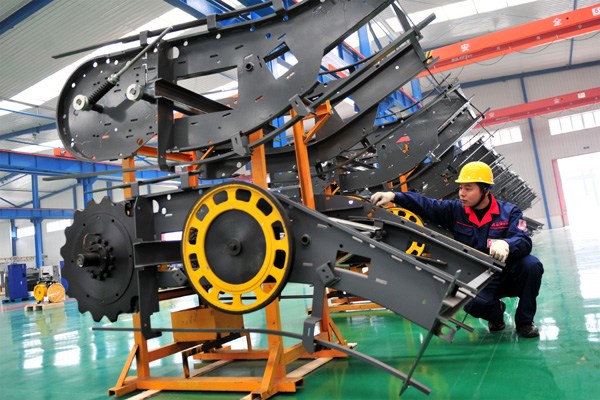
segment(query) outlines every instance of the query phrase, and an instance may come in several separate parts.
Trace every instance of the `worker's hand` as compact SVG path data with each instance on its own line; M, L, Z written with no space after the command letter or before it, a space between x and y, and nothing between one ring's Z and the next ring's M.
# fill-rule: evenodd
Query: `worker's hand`
M388 203L393 201L395 197L395 196L394 192L377 192L372 195L370 199L371 203L372 203L378 206L384 206Z
M505 262L509 254L509 244L504 240L494 240L490 247L490 256L495 259L501 262Z

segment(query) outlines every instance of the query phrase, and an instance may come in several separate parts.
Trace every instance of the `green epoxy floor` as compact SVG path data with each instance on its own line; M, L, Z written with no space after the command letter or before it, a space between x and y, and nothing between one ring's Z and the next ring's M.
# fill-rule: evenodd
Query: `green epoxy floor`
M507 299L507 330L498 334L488 334L485 322L468 317L467 323L475 328L474 333L459 330L452 345L434 337L413 377L433 389L428 397L412 387L407 390L401 399L600 399L600 239L592 233L556 229L539 233L534 238L534 253L544 262L545 272L536 321L541 330L540 339L522 339L514 334L512 317L517 299ZM134 340L129 333L90 331L96 325L89 314L81 315L74 300L61 309L25 313L17 303L4 303L0 309L0 358L2 369L0 376L0 400L105 399L108 388L114 386ZM426 331L386 311L356 313L334 314L335 321L347 340L358 343L357 349L407 373ZM280 394L276 399L397 399L401 381L359 360L346 359L332 361L306 377L304 386L295 394ZM304 311L309 304L303 300L282 301L282 317L285 330L300 332ZM246 393L206 393L162 392L155 399L239 399ZM195 299L191 296L161 304L162 309L154 322L155 326L169 326L169 311L193 306ZM153 363L152 375L176 376L181 374L180 357L174 356ZM262 367L258 362L240 362L218 371L230 375L261 375ZM262 327L263 319L260 312L245 317L246 327ZM300 285L287 285L286 293L304 293L311 289ZM151 348L170 343L170 334L150 342ZM251 335L255 347L266 347L266 337ZM124 314L116 325L131 327L131 316ZM285 339L287 346L297 342Z

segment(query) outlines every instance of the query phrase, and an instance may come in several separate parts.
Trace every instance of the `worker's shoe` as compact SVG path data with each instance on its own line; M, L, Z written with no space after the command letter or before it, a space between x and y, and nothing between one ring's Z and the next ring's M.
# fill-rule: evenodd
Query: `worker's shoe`
M520 325L518 323L516 326L516 330L519 335L526 338L530 338L539 337L539 331L537 327L532 323L528 324Z
M488 328L490 332L496 332L504 330L506 328L506 324L505 324L503 315L506 308L506 304L503 301L499 300L502 313L502 321L498 323L496 323L489 321L488 324Z

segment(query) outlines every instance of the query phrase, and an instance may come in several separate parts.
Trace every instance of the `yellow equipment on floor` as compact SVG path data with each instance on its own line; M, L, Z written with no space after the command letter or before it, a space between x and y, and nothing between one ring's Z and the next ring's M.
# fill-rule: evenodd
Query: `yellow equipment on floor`
M41 302L47 297L48 302L53 303L57 303L63 301L65 297L66 292L64 286L60 283L48 283L50 284L42 283L38 283L34 288L33 293L36 301Z

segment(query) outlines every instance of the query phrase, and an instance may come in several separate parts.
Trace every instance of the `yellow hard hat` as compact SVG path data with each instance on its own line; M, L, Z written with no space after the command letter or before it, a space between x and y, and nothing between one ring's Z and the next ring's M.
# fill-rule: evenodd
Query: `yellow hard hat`
M460 172L459 177L454 181L457 183L485 183L490 185L494 185L493 178L493 174L491 169L488 165L483 162L476 161L474 162L470 162L464 165Z

